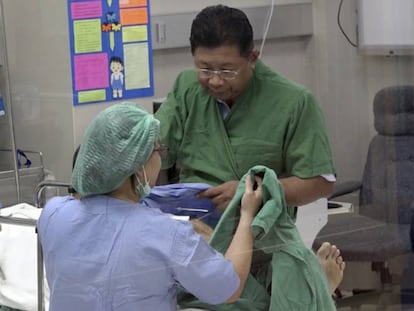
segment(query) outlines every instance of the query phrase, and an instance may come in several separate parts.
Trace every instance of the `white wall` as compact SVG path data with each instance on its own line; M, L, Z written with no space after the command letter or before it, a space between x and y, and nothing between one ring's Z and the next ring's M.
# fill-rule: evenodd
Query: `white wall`
M73 145L73 128L69 48L67 25L66 1L40 0L29 1L19 0L3 0L10 79L12 98L13 118L15 127L16 147L23 149L29 149L43 152L46 165L57 173L61 177L67 178Z
M341 33L336 23L337 12L339 1L327 1L319 0L314 2L314 17L315 35L309 50L312 70L312 89L318 97L324 112L334 153L335 164L337 169L338 179L360 178L365 158L369 138L371 104L367 90L367 81L365 71L366 59L358 55L357 49L348 43ZM349 37L355 41L355 33L356 17L355 13L356 1L345 1L342 10L341 19Z
M360 178L362 172L369 141L375 133L373 125L373 99L377 91L386 86L405 83L414 84L414 56L393 57L361 55L356 48L350 45L340 31L336 22L339 1L314 0L314 20L315 34L308 51L312 69L312 79L311 88L319 98L326 118L336 163L338 179ZM341 16L342 26L350 38L356 43L356 30L355 26L357 21L356 0L344 1Z
M3 0L5 8L7 40L17 144L21 147L43 151L47 168L52 169L58 179L66 180L70 177L72 152L80 142L85 128L96 113L113 103L87 105L74 108L72 104L70 62L66 1L46 0ZM339 179L360 177L370 137L375 133L372 124L372 100L376 91L385 86L400 83L414 83L413 57L390 58L359 55L356 49L346 42L335 23L339 1L313 0L314 10L314 35L309 39L299 38L267 41L261 58L273 68L310 88L319 99L326 118ZM155 98L165 96L172 84L177 73L184 67L192 65L192 59L188 48L154 51ZM355 38L356 0L344 1L342 16L343 25L351 38ZM134 99L151 112L152 98ZM162 13L162 0L155 0L153 12Z
M154 15L161 15L177 13L192 12L197 12L206 6L210 5L223 4L228 6L232 6L241 8L245 8L257 6L263 6L270 5L273 1L273 4L284 4L307 3L315 0L257 0L253 1L249 0L199 0L196 1L192 0L180 0L179 4L175 1L155 0L151 0L151 13Z

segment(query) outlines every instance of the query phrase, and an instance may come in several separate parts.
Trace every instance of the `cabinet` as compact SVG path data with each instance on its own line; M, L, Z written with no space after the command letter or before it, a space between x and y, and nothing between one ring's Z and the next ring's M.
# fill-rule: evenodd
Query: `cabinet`
M358 13L358 44L360 53L372 55L414 55L414 0L358 0L357 15Z

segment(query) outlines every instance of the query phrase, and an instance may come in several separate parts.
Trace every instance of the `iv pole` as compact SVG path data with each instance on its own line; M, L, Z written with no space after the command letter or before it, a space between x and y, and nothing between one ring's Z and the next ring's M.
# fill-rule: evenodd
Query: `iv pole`
M5 26L4 19L3 0L0 0L0 64L0 73L3 73L5 76L5 84L6 82L5 91L6 93L4 97L5 101L5 111L8 118L9 127L11 134L11 146L13 157L15 178L17 199L17 203L20 203L21 200L20 195L20 181L18 167L15 138L14 131L14 126L12 114L11 96L10 81L10 77L8 67L8 65L6 39Z

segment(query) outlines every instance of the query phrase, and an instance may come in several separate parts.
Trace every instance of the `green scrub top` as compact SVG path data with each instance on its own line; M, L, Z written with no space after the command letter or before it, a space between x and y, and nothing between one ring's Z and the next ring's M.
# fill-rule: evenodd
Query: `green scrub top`
M305 178L334 173L332 156L322 113L314 96L306 89L274 72L259 60L256 65L247 89L232 107L228 115L223 119L217 102L198 82L197 73L192 69L185 70L179 74L171 91L155 115L161 122L161 142L169 146L169 153L163 164L163 168L170 168L176 161L180 168L180 182L203 182L214 186L232 180L239 180L254 165L264 165L272 169L281 177L295 176Z

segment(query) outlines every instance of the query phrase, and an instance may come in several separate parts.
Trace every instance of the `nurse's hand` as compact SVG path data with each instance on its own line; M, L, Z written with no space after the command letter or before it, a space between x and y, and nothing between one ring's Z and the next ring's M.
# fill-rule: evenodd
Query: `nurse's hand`
M262 179L258 177L255 177L255 181L257 182L257 186L255 189L253 186L254 181L253 181L251 176L247 176L245 182L245 190L241 202L241 217L246 216L249 218L254 218L256 215L259 209L262 205Z
M229 181L218 186L210 188L204 191L199 193L199 198L211 198L212 202L220 211L224 211L227 206L235 194L239 183L238 179L233 181Z

